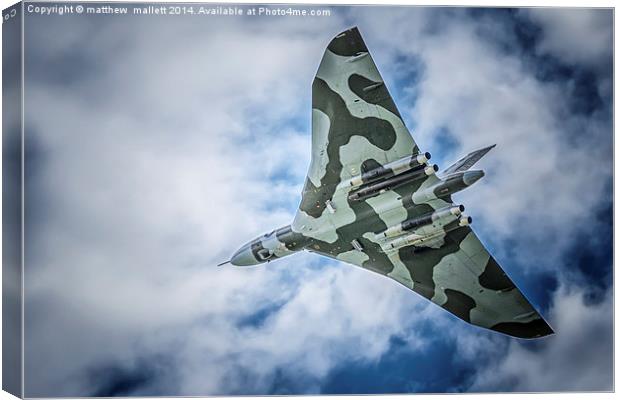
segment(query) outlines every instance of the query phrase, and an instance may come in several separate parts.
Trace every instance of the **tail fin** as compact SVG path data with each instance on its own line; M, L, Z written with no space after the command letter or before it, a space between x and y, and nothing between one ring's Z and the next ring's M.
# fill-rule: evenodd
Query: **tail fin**
M468 154L454 163L443 172L443 174L447 174L455 172L464 171L469 169L477 162L487 153L496 146L494 143L493 145L474 151Z

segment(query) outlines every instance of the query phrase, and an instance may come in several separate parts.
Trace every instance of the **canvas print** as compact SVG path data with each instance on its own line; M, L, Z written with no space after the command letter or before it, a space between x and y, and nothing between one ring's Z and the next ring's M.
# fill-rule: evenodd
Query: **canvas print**
M3 179L3 311L3 389L21 397L191 396L539 392L604 392L613 391L613 9L600 8L517 8L181 3L67 3L22 2L3 11Z

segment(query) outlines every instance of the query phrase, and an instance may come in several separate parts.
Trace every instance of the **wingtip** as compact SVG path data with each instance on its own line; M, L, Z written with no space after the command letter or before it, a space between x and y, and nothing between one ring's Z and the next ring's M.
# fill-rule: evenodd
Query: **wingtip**
M509 336L521 339L537 339L555 334L555 332L547 322L542 318L537 318L527 323L509 322L500 323L492 327L491 329L505 334Z
M546 336L555 335L556 333L555 329L543 318L541 317L546 324L548 329L548 332Z
M361 52L368 52L367 48L357 26L352 27L343 31L333 37L328 47L329 50L335 54L342 56L353 56Z
M541 318L543 321L545 325L545 327L541 330L540 334L541 335L536 338L541 338L543 337L555 335L555 330L549 325L547 321L542 318Z
M337 36L339 36L343 34L345 34L349 32L357 31L359 32L357 25L354 25L340 32Z
M490 145L481 149L481 151L484 151L485 153L489 151L497 146L497 144L493 144L491 145Z

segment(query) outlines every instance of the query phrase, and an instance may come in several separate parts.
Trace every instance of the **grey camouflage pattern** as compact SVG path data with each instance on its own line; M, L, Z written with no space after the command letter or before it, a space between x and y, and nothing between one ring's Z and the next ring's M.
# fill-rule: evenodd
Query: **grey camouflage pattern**
M527 300L485 248L469 226L472 219L463 214L463 206L452 203L451 195L473 184L485 174L481 171L468 171L492 146L470 153L446 170L446 175L438 178L436 166L428 164L429 154L420 152L404 123L357 28L352 28L336 36L327 47L312 86L312 159L298 211L292 224L255 239L238 250L230 261L235 265L251 265L266 262L305 250L356 265L391 278L469 323L520 338L535 338L552 334L553 330Z

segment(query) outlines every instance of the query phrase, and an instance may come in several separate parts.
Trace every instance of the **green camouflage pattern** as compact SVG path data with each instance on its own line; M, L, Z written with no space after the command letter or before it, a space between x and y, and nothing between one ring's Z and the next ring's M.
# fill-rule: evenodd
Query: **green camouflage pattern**
M473 184L485 174L481 171L469 170L492 146L470 153L448 168L441 177L436 176L437 167L428 163L429 154L421 152L406 127L357 28L353 28L335 36L325 51L312 86L312 157L299 208L292 223L247 243L232 256L231 263L238 266L260 264L305 250L358 266L391 278L469 323L520 338L535 338L548 335L554 332L504 272L469 226L471 218L463 214L464 207L453 203L451 195Z

